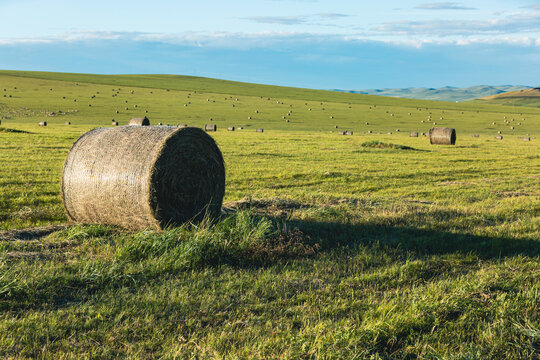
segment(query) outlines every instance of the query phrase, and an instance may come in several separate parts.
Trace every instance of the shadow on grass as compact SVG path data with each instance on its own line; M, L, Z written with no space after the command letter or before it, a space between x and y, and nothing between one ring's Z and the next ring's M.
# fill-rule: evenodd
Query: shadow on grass
M462 229L425 229L420 227L440 223L450 227L449 220L466 215L455 211L438 210L420 214L407 214L401 218L393 219L391 224L369 223L356 225L335 221L287 220L281 217L258 216L251 213L240 212L230 216L217 225L201 232L187 228L171 229L161 234L144 232L132 234L122 234L116 229L101 230L94 234L105 244L117 243L115 252L111 257L96 261L84 258L66 263L60 262L55 265L54 271L29 273L30 280L6 277L0 281L0 310L48 309L69 306L74 303L85 302L96 294L109 292L121 288L137 289L141 286L184 272L223 266L241 269L258 268L287 264L294 260L316 258L320 253L336 251L336 257L344 251L350 255L360 246L368 248L372 245L380 250L401 254L408 259L422 259L431 255L456 254L473 254L481 259L498 259L519 255L534 257L540 255L540 242L534 239L475 235L466 233L465 228L472 224L465 224ZM83 243L92 231L91 227L81 235L76 234ZM28 263L22 263L19 270L22 277ZM285 230L271 231L280 228Z
M431 255L439 255L457 253L467 254L472 253L482 259L495 259L521 255L531 257L540 256L540 241L529 238L522 238L487 236L441 230L423 229L411 226L401 225L387 226L379 224L371 224L353 225L334 222L300 221L289 221L287 227L298 228L320 247L321 251L329 250L341 247L353 247L360 244L367 245L376 243L385 247L397 248L410 253L420 258ZM446 214L438 212L443 217Z

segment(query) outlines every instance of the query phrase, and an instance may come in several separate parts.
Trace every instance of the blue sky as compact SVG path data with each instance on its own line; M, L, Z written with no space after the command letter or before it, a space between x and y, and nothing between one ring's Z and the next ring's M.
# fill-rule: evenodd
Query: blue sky
M425 87L515 84L540 86L540 0L488 1L370 1L318 0L186 1L126 1L0 0L0 69L10 69L102 73L166 73L204 76L243 81L303 87L353 89L421 86Z

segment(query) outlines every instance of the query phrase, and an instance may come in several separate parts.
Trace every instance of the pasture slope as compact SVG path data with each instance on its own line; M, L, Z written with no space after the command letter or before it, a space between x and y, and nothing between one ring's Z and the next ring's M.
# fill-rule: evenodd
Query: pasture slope
M538 359L540 346L540 108L512 107L471 102L457 104L268 86L191 77L159 75L114 76L2 71L0 75L0 307L0 358L131 358L264 359L268 358L387 359ZM63 162L73 142L83 133L98 126L110 126L113 119L126 126L130 118L147 115L153 124L217 124L219 130L212 134L223 152L227 170L225 216L217 225L193 224L160 232L129 232L109 226L67 225L59 194ZM409 131L427 132L433 124L457 128L457 146L432 146L425 137L410 138ZM342 130L354 131L352 136L337 135ZM228 126L244 127L231 133ZM501 130L503 141L493 139Z

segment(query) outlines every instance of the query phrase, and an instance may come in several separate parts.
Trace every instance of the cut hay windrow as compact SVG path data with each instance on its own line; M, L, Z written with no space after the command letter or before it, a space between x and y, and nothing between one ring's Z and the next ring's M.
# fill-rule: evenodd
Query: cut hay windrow
M430 129L429 133L430 139L430 144L449 145L455 145L456 139L456 133L455 129L451 128L434 127Z
M71 221L82 223L109 224L135 230L150 228L161 230L165 227L178 225L190 220L201 221L206 214L211 218L219 216L225 189L225 169L222 155L214 140L201 129L192 127L179 128L175 127L124 126L115 128L99 128L86 133L77 140L68 155L64 167L62 183L62 195L66 214Z

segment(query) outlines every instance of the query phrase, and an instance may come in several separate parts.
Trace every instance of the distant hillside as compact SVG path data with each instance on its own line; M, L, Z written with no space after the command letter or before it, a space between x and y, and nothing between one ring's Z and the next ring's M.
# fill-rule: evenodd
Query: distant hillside
M337 91L360 94L377 95L383 96L416 99L448 101L465 101L510 92L518 91L531 88L527 86L514 86L510 85L494 86L479 85L465 88L450 87L450 86L439 88L397 88L391 89L387 88L381 89L353 90L334 90Z
M514 106L521 106L540 107L540 87L535 88L531 88L489 96L479 99L475 100L476 102Z

